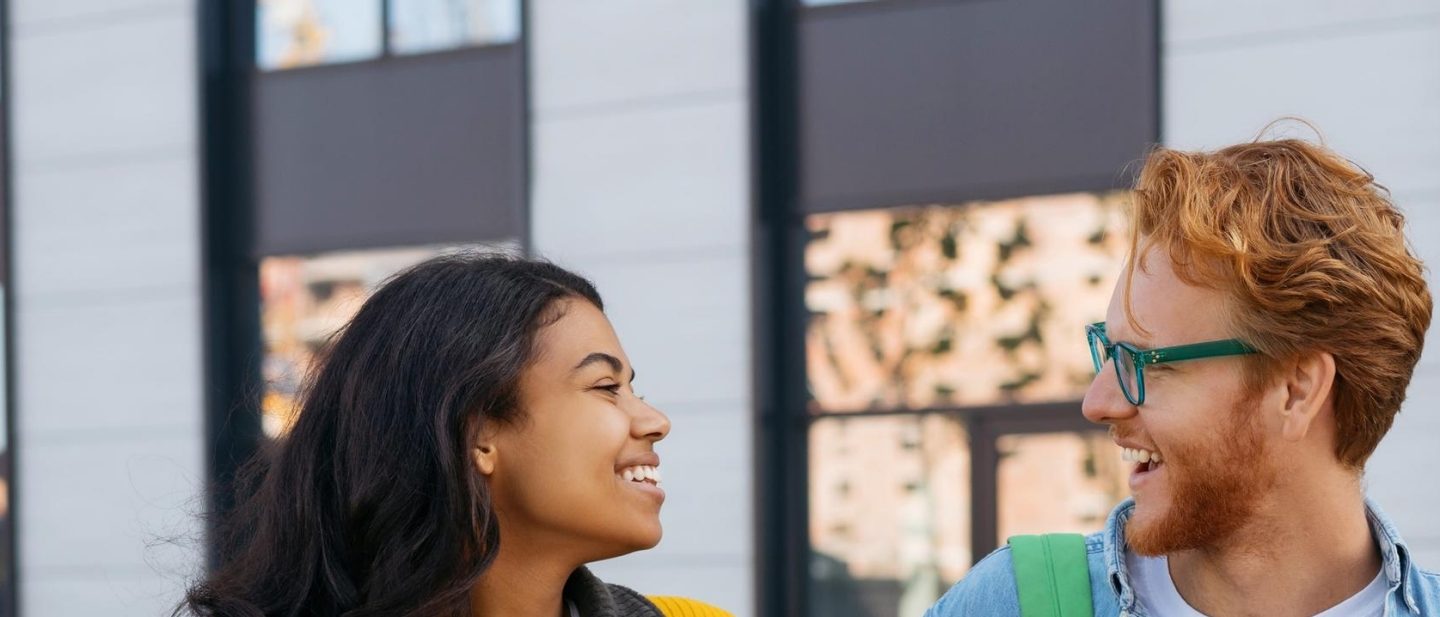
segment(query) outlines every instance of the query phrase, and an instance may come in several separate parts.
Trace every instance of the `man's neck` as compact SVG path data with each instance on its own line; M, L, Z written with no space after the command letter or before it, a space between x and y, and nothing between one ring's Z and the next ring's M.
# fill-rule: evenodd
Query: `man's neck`
M1171 577L1184 600L1197 610L1210 616L1314 616L1362 590L1380 572L1381 560L1366 514L1363 496L1357 485L1350 484L1342 489L1316 491L1314 485L1298 495L1273 494L1257 511L1250 522L1222 545L1168 554Z
M499 616L532 617L554 617L566 615L563 594L565 584L578 565L562 559L545 558L546 551L527 550L520 538L507 538L502 544L496 559L471 591L471 614L477 617Z

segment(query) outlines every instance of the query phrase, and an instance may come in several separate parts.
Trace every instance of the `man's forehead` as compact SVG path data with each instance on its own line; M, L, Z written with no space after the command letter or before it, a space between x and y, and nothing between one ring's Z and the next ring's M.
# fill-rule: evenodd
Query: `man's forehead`
M1125 341L1143 347L1174 344L1209 338L1224 338L1224 317L1226 308L1223 296L1219 291L1186 283L1177 276L1167 253L1151 249L1139 267L1129 268L1117 285L1107 317L1107 333L1112 341ZM1128 305L1126 290L1128 284Z

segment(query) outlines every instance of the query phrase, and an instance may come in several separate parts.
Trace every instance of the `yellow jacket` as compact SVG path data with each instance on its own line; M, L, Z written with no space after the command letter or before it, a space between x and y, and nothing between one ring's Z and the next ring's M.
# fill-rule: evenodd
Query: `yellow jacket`
M698 601L685 598L669 596L651 596L647 598L667 617L734 617L731 613L708 604Z

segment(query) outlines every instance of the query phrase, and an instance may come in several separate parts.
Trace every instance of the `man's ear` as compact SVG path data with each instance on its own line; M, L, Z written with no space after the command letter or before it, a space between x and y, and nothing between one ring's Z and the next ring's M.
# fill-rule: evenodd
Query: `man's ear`
M1300 441L1313 429L1318 418L1327 407L1332 405L1331 399L1336 370L1333 355L1327 352L1315 352L1301 356L1282 378L1286 388L1287 395L1282 414L1282 436L1289 441Z

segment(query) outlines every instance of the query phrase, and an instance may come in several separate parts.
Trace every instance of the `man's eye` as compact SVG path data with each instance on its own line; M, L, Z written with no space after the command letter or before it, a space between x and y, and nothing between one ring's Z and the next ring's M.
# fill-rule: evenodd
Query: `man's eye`
M598 386L595 388L604 390L614 395L618 395L621 387L619 384L611 384L609 385L604 385Z

